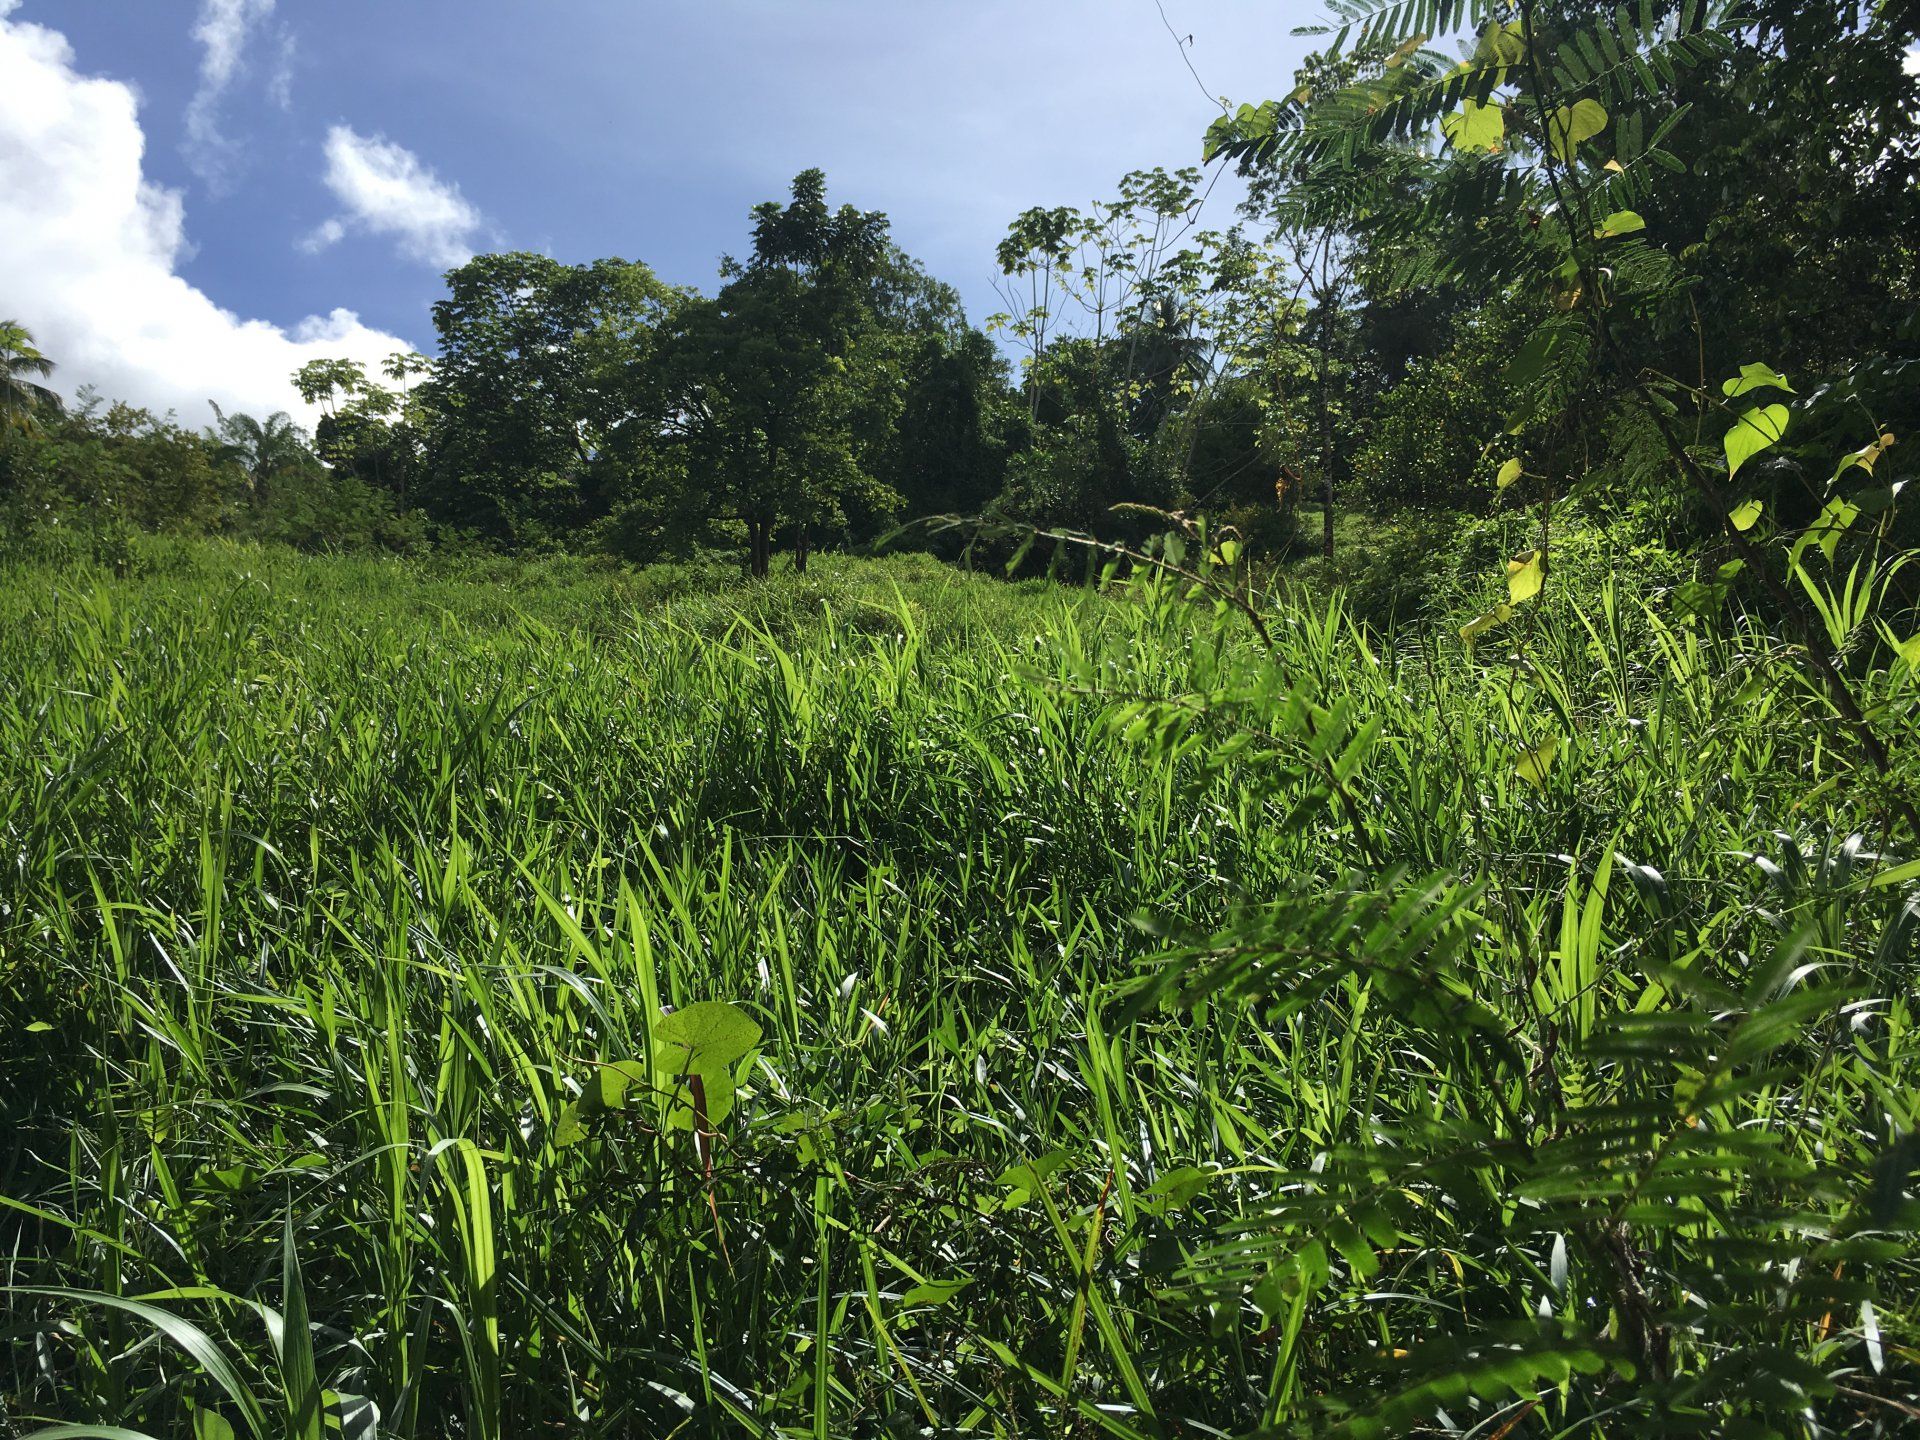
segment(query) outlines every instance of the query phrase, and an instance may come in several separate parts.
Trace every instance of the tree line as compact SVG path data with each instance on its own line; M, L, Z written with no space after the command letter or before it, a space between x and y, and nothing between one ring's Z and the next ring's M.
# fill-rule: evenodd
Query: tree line
M1552 232L1537 204L1500 207L1537 143L1469 96L1436 145L1376 125L1331 168L1292 140L1317 95L1383 93L1419 52L1335 45L1303 66L1287 99L1226 113L1207 138L1209 160L1241 167L1250 193L1229 226L1206 225L1207 170L1139 170L1090 207L1033 208L1015 217L994 256L1003 312L971 324L956 292L901 249L882 213L829 204L822 172L802 172L785 199L753 207L745 257L724 259L712 294L666 283L642 262L488 253L452 270L433 313L436 356L394 355L375 375L347 359L309 363L295 382L320 417L309 435L285 416L220 415L208 430L85 394L66 408L45 387L49 364L17 324L0 331L9 424L0 445L0 495L13 529L68 511L156 529L227 529L313 548L451 543L604 551L639 560L724 548L761 576L782 551L801 569L813 551L904 533L940 545L932 517L991 515L1015 528L1137 536L1167 513L1204 513L1236 526L1256 550L1332 549L1335 513L1415 509L1448 515L1539 498L1501 483L1502 437L1519 437L1559 490L1628 499L1665 538L1684 543L1707 529L1640 406L1622 401L1643 373L1717 375L1763 353L1783 368L1828 377L1799 431L1808 448L1779 447L1761 472L1783 514L1817 504L1819 486L1801 456L1825 452L1866 414L1897 430L1913 417L1912 365L1920 348L1920 81L1904 67L1913 29L1887 4L1796 5L1764 0L1713 54L1688 58L1687 26L1708 32L1699 5L1642 6L1676 37L1662 78L1686 123L1617 138L1635 203L1608 282L1643 321L1581 371L1582 403L1512 414L1514 381L1554 367L1528 347L1583 300L1579 275L1545 287L1529 280ZM1573 47L1586 11L1572 4L1529 7L1541 35Z

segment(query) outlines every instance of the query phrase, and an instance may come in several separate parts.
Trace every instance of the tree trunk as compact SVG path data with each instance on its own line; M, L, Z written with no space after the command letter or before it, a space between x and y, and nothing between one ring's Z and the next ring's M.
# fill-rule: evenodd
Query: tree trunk
M799 523L796 528L794 556L796 573L806 574L810 550L809 533L805 523Z
M747 522L749 545L748 562L750 577L763 580L768 575L771 545L771 522L751 517Z
M1335 552L1334 521L1334 486L1332 470L1330 465L1326 471L1323 506L1323 520L1322 553L1326 559L1331 560Z
M1334 430L1329 390L1331 333L1330 325L1322 337L1318 381L1319 460L1323 479L1323 506L1322 555L1330 561L1334 554Z

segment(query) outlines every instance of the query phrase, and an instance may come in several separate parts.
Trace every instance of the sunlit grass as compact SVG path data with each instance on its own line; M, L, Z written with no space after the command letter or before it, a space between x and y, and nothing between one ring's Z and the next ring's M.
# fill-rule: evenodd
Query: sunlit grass
M1249 1433L1433 1332L1436 1314L1531 1316L1546 1256L1477 1245L1465 1213L1434 1209L1430 1234L1371 1237L1386 1275L1343 1274L1302 1329L1235 1291L1198 1296L1192 1267L1223 1223L1262 1214L1316 1155L1453 1102L1405 1037L1406 1016L1350 978L1286 1015L1223 998L1129 1018L1127 987L1169 943L1272 901L1340 896L1371 860L1487 887L1474 983L1573 1018L1647 1006L1657 964L1733 977L1769 926L1812 918L1817 954L1860 971L1869 1007L1798 1053L1742 1116L1864 1174L1913 1117L1912 942L1898 886L1870 888L1881 840L1872 799L1835 784L1804 694L1755 667L1762 642L1670 628L1636 597L1605 590L1543 615L1524 668L1468 657L1450 630L1369 642L1327 604L1275 610L1276 656L1179 601L1009 586L923 561L832 561L749 592L710 576L391 564L186 546L145 575L18 569L0 589L0 1081L8 1343L0 1426L65 1421L188 1434L197 1408L245 1432L318 1434L300 1362L303 1309L325 1413L386 1436ZM556 1144L561 1111L611 1063L645 1057L662 1006L732 1000L763 1029L710 1160L645 1102L597 1118L589 1139ZM1912 1374L1913 1272L1903 1255L1877 1288L1884 1374L1869 1366L1857 1303L1817 1338L1875 1389ZM1324 747L1379 727L1341 778L1362 800L1371 840L1359 846L1286 720L1288 696L1318 701ZM1515 775L1515 756L1551 732L1563 745L1542 785ZM1179 724L1128 698L1204 698ZM1905 674L1881 677L1885 705L1912 708Z

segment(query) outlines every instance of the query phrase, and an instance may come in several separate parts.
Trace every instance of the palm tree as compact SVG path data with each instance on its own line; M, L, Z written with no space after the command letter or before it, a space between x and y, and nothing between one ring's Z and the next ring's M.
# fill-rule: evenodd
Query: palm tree
M35 428L37 411L57 412L63 407L58 394L30 377L49 378L56 366L34 346L31 334L15 320L0 321L0 422L24 430Z
M264 423L244 413L227 414L210 401L217 419L216 435L221 442L221 458L236 463L246 475L251 491L260 496L275 477L309 468L314 462L303 431L285 412L275 412Z

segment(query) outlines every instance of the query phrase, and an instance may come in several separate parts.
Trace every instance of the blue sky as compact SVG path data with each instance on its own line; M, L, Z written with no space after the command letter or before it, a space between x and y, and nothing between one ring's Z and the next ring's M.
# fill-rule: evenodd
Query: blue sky
M994 309L992 249L1010 217L1028 205L1090 202L1131 167L1196 163L1213 92L1241 101L1282 93L1306 42L1289 34L1319 7L1276 0L1162 0L1178 45L1153 0L709 0L672 4L610 0L0 0L0 311L36 327L69 387L86 380L190 415L199 392L257 409L286 403L282 361L328 350L370 355L391 340L429 348L439 268L473 249L528 248L576 261L613 253L648 262L670 281L711 286L720 253L745 249L746 211L808 165L826 169L833 199L889 212L898 240L962 292L976 321ZM86 167L78 177L41 163L50 150ZM124 267L108 239L133 233ZM1230 186L1209 219L1230 220Z

